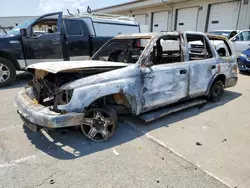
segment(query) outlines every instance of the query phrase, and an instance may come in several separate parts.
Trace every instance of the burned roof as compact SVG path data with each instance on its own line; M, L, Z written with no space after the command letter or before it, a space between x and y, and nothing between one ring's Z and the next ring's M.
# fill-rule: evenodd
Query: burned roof
M202 32L192 31L188 31L180 32L175 31L171 32L157 32L147 33L143 33L127 34L122 34L115 37L114 37L115 39L130 38L151 38L159 36L158 37L165 35L168 35L177 36L181 33L189 34L193 34L204 35L204 33Z
M115 37L114 37L115 39L126 38L152 38L157 36L166 35L172 35L177 36L178 34L178 32L160 32L156 33L156 32L154 33L143 33L127 34L122 34Z

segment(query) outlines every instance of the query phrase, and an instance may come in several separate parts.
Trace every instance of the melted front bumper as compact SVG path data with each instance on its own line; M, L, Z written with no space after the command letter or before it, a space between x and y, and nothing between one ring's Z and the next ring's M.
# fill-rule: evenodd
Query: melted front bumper
M84 113L70 113L62 114L51 111L49 108L39 104L35 104L29 97L26 93L24 89L23 91L19 92L15 99L15 103L18 112L22 118L22 119L25 123L29 122L31 124L37 125L41 127L54 128L58 128L69 127L79 125L81 124L81 121L84 116Z

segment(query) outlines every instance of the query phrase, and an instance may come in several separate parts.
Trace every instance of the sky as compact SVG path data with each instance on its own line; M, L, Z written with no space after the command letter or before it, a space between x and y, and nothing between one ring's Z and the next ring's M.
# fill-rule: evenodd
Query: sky
M73 13L77 13L77 9L78 9L82 12L86 11L87 7L90 6L92 10L104 7L118 4L128 2L131 0L0 0L0 17L13 16L26 16L41 15L45 13L48 13L58 11L65 11L68 9Z

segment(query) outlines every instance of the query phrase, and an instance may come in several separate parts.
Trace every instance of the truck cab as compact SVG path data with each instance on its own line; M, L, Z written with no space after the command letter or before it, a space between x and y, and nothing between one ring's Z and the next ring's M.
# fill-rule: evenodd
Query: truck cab
M25 70L26 67L32 64L40 62L45 62L79 60L89 59L102 45L113 37L120 34L131 34L140 32L139 24L131 17L127 17L116 15L89 13L80 13L76 15L64 16L62 12L57 12L44 15L35 19L28 20L12 29L5 34L0 35L0 87L6 86L10 84L15 80L16 74L16 70Z

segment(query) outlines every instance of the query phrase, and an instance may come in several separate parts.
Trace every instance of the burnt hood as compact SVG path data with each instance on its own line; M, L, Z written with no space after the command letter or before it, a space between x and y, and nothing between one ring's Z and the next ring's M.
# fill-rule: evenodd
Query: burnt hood
M83 70L96 69L100 68L101 69L110 68L114 68L125 67L131 64L114 62L104 61L97 61L89 60L85 60L83 61L68 61L50 62L46 62L33 64L29 66L26 69L30 72L34 72L31 70L39 70L48 72L56 74L56 73L63 72L79 71Z

